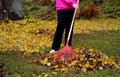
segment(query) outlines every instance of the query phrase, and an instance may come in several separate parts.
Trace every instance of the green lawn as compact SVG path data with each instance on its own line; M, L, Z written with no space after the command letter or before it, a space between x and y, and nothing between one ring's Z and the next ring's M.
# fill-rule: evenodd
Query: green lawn
M120 56L119 52L120 54L120 38L119 34L120 36L120 31L118 30L111 30L109 31L92 31L88 34L82 33L84 34L76 34L75 33L74 38L78 38L80 39L76 39L74 43L73 41L73 46L77 47L78 46L89 46L95 49L100 50L104 53L108 55L115 56L117 55Z

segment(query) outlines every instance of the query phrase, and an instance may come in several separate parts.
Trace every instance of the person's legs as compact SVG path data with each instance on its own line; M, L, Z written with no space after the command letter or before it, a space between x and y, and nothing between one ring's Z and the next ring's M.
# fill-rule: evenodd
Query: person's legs
M66 44L66 43L68 36L71 25L72 20L74 12L74 10L70 10L66 12L66 25L65 38L65 46ZM72 40L73 31L74 25L71 32L69 43L68 41L69 46L71 46Z
M66 24L65 19L66 21L65 17L64 10L61 10L57 12L58 20L58 22L55 34L52 45L52 49L56 51L59 50L61 43L64 30L65 26L65 22Z

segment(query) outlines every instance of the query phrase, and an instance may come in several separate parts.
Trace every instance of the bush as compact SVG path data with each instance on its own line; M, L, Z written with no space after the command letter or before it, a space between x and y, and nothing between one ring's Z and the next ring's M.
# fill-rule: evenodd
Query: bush
M100 13L98 7L94 2L89 3L81 12L80 11L79 17L82 18L80 17L89 19L97 17L101 14Z

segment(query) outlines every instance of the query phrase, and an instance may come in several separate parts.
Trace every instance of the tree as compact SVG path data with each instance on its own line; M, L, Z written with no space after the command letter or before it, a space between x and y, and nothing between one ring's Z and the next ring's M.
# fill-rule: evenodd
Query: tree
M5 0L1 0L0 3L1 1L0 6L0 19L2 19L6 18L6 16L4 12L4 11L6 8Z
M12 20L16 20L23 19L26 14L24 10L23 5L21 0L2 0L0 1L2 5L1 9L2 7L2 18L6 18L6 17Z

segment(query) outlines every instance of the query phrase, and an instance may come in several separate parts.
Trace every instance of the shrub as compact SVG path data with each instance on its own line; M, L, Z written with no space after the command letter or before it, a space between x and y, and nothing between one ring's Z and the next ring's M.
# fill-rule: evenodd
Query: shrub
M90 3L80 12L79 16L81 19L81 17L89 19L96 17L99 17L97 16L101 14L100 13L98 9L97 5L92 2Z

